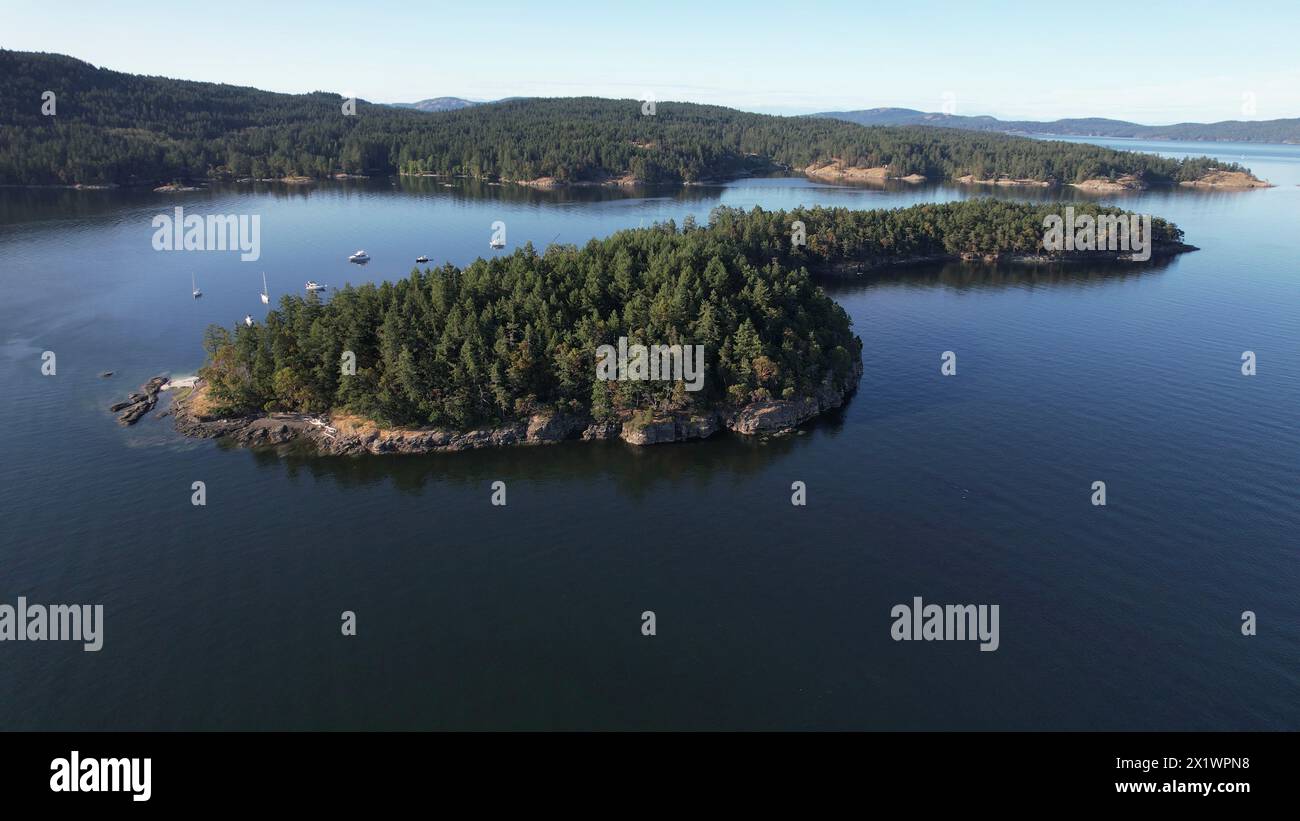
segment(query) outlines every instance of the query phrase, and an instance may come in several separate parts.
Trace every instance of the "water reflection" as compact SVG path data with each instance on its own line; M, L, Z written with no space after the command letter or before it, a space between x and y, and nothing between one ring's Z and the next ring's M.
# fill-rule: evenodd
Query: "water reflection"
M936 265L900 266L875 272L859 278L819 277L818 282L828 294L859 292L886 286L946 287L961 290L1011 288L1043 286L1091 287L1163 273L1178 261L1178 257L1163 257L1140 263L1113 261L1046 263L998 263L952 262Z

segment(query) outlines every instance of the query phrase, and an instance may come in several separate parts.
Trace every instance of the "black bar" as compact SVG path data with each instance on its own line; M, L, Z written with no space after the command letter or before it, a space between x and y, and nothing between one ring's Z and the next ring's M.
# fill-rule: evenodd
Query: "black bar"
M853 796L859 805L879 798L920 799L928 806L950 802L972 807L1203 807L1228 812L1259 800L1282 802L1292 795L1296 737L1287 733L999 733L683 734L173 733L7 733L0 758L6 797L53 809L243 809L276 805L333 810L463 796L490 803L533 796L555 798L626 784L661 798L696 786L749 801L779 795ZM84 768L87 759L150 758L149 800L134 801L131 792L53 792L51 762L74 752ZM1135 796L1126 785L1154 785L1155 792ZM1188 783L1213 785L1208 796L1185 789ZM639 804L626 795L617 805Z

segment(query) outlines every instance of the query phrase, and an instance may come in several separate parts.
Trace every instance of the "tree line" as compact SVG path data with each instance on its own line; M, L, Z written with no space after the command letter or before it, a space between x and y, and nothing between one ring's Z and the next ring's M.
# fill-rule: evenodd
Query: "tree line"
M1137 174L1154 183L1196 179L1213 168L1239 169L1204 157L1177 160L1087 145L921 126L866 127L830 119L770 116L690 103L659 103L649 116L638 101L591 98L515 99L453 111L429 112L357 101L355 116L344 115L341 96L323 92L289 95L236 86L133 75L101 69L67 56L0 50L0 184L138 184L222 177L327 176L333 174L437 174L520 181L550 176L561 182L598 182L628 176L646 182L693 182L778 166L799 170L815 162L839 159L852 166L887 167L893 176L919 174L933 179L1003 175L1064 183ZM55 91L55 115L42 115L42 92Z

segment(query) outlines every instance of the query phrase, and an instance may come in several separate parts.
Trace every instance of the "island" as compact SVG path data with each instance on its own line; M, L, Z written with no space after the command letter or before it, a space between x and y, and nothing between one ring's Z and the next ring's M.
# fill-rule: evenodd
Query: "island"
M222 437L243 445L309 444L325 454L414 453L581 439L645 445L705 438L725 429L741 435L781 434L844 404L855 390L863 369L862 347L846 313L816 284L816 276L861 276L892 266L928 261L1064 264L1079 260L1131 260L1134 255L1116 250L1047 252L1043 249L1044 224L1068 207L1081 218L1130 214L1091 203L1024 203L979 199L888 210L818 208L775 211L716 208L705 227L691 220L623 231L579 246L555 245L540 254L530 244L507 256L414 270L404 280L344 287L327 300L286 294L260 323L208 327L204 342L207 359L194 386L178 391L171 410L177 429L189 436ZM696 390L683 379L611 379L596 363L602 346L620 343L701 346L704 368ZM1151 221L1152 259L1192 250L1176 225L1155 217Z

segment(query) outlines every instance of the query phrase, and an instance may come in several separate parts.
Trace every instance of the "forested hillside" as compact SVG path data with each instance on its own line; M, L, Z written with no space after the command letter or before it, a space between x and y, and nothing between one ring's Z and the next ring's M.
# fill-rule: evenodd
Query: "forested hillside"
M357 102L355 116L343 115L341 96L325 93L286 95L233 86L130 75L98 68L66 56L0 50L0 184L139 184L218 177L326 176L335 173L438 173L521 181L550 176L559 182L597 182L626 177L648 182L689 182L778 165L798 171L812 163L838 159L853 167L888 167L891 176L918 174L934 179L1004 175L1063 183L1135 173L1154 183L1197 179L1211 168L1230 167L1205 158L1180 161L1090 146L924 127L869 128L829 119L767 116L690 103L659 103L653 116L644 115L639 101L590 98L518 99L440 113ZM43 116L41 94L48 89L56 94L57 114Z

